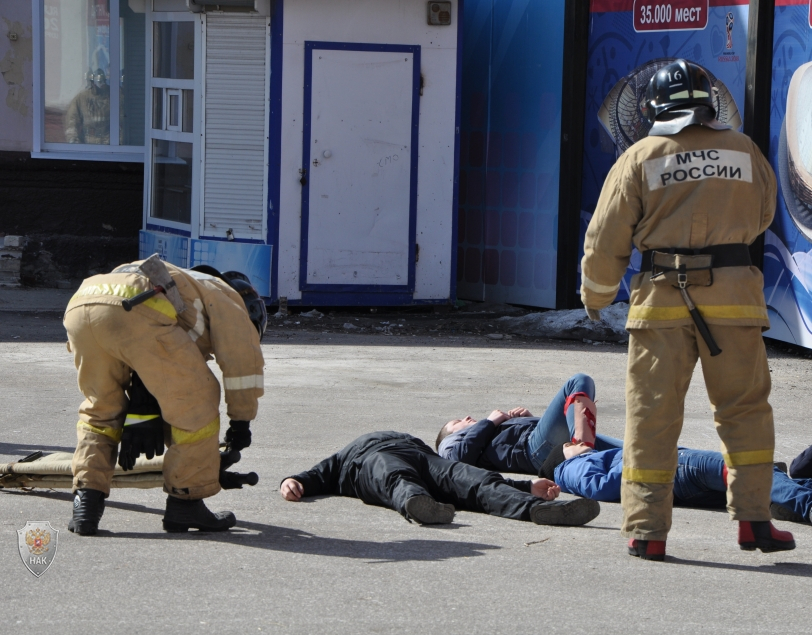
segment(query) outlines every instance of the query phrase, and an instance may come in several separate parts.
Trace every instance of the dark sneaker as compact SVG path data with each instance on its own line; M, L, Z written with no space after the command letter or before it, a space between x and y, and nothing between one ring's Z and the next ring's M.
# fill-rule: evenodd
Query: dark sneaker
M633 556L646 560L663 561L665 556L666 548L666 541L630 539L628 545L628 553Z
M425 495L418 495L410 498L406 501L405 508L408 519L416 521L421 524L447 524L452 522L455 514L455 509L453 505L439 503L429 496Z
M103 514L105 505L104 501L105 497L104 493L100 491L91 489L79 489L74 492L73 509L73 514L68 526L69 531L82 535L96 535L100 520Z
M800 523L809 523L809 519L805 518L801 515L777 503L771 503L770 507L771 517L776 520Z
M768 521L739 521L739 532L738 539L739 545L742 550L752 551L758 548L765 553L795 549L796 545L791 533L777 529Z
M579 498L572 500L561 500L542 502L535 505L530 511L531 519L535 524L544 525L557 525L578 526L586 524L598 516L600 512L600 506L597 501L588 499Z
M164 530L168 532L185 532L192 529L209 532L216 532L225 531L236 525L236 519L233 513L228 511L213 513L207 508L202 500L185 500L168 495L163 525Z

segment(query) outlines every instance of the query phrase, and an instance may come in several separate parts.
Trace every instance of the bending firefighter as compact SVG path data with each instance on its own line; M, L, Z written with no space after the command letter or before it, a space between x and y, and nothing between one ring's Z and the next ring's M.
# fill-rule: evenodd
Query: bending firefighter
M705 70L682 59L661 68L652 78L646 94L646 112L653 125L648 136L627 150L609 172L587 232L582 269L581 297L591 319L599 319L599 310L613 301L630 260L632 245L642 253L641 271L632 280L627 328L630 333L626 390L627 420L624 446L621 497L623 512L622 534L629 538L629 554L662 561L671 524L674 473L677 467L677 442L682 428L685 396L696 362L700 359L728 474L727 507L733 520L739 521L739 544L743 549L758 548L764 551L794 549L792 534L776 530L770 522L770 495L773 467L774 433L772 410L768 402L770 378L761 332L769 327L761 272L750 263L748 247L770 224L775 210L776 178L760 150L748 137L717 122L711 83Z
M222 275L210 267L205 272L180 269L151 256L148 260L120 266L111 273L87 278L68 305L64 321L78 373L78 386L86 398L79 408L78 439L72 465L75 496L69 530L84 535L95 535L104 509L104 499L109 495L117 454L122 469L131 469L141 452L150 458L167 450L163 460L164 490L168 495L163 525L165 531L186 531L191 528L223 532L236 524L232 512L211 513L202 500L220 492L219 413L220 385L206 363L213 355L223 374L227 412L231 422L225 437L230 450L240 450L251 445L249 422L256 417L259 396L263 395L263 359L259 343L267 323L266 307L245 277L233 271Z

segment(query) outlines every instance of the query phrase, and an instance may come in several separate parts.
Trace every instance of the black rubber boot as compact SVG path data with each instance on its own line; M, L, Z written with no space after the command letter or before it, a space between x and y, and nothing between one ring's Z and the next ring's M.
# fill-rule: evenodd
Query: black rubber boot
M666 541L652 540L640 540L631 538L628 544L628 554L645 560L660 561L664 561L666 553Z
M106 497L104 493L100 491L91 489L79 489L74 492L73 509L73 515L68 525L69 531L82 535L96 535L100 520L103 514L105 505L104 500Z
M236 519L233 513L228 511L213 513L207 508L202 500L185 500L168 495L163 525L164 530L168 532L185 532L191 529L197 529L201 531L214 532L225 531L236 525Z
M796 547L793 536L790 532L779 530L768 521L739 521L739 545L742 550L752 551L758 548L764 553L769 553L777 551L792 550Z

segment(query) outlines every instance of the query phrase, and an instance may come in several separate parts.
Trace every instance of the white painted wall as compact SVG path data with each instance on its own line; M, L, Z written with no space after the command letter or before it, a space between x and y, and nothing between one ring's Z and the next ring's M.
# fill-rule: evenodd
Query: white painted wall
M418 184L416 239L421 249L416 267L415 299L444 299L450 297L452 248L457 248L452 236L457 35L457 1L453 2L452 26L439 27L426 25L426 0L284 0L283 46L280 217L278 276L278 294L291 300L300 299L299 268L301 217L301 190L299 170L302 165L304 40L417 45L421 46L421 66L425 84L420 102Z
M32 43L32 15L31 0L0 0L0 151L31 151L33 147L33 90ZM17 37L16 41L12 41L7 35L11 32L16 33Z

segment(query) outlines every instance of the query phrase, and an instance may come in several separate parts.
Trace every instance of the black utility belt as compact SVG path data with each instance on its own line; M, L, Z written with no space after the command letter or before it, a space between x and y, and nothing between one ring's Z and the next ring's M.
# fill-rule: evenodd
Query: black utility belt
M741 243L735 244L713 245L698 249L676 248L660 248L643 251L640 272L652 271L652 254L656 252L664 254L693 256L691 255L710 255L712 259L712 268L740 266L752 266L748 245Z

